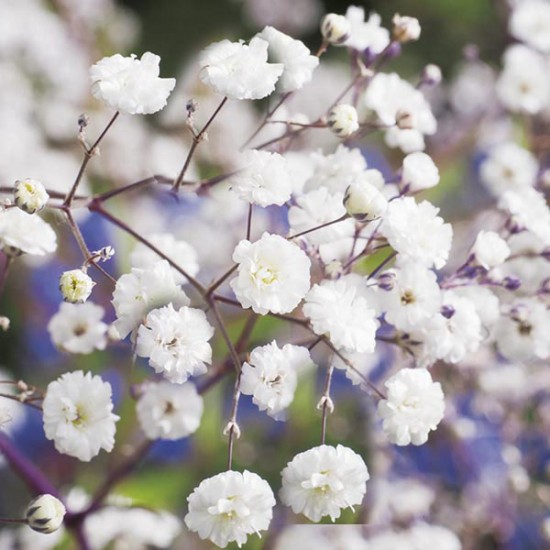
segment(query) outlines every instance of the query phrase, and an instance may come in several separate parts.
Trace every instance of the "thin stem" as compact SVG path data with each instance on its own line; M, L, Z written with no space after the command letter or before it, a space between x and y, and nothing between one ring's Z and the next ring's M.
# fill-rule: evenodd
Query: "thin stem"
M248 210L247 223L246 236L246 240L250 240L252 226L252 222L253 204L251 203L250 202Z
M28 460L13 444L10 438L0 431L0 452L6 459L12 469L26 484L32 493L36 495L43 494L50 494L57 498L61 498L57 490L37 467Z
M123 193L135 190L139 188L148 186L148 185L156 183L159 184L172 184L172 179L161 176L156 175L127 185L96 196L95 199L100 202L104 202L113 198Z
M368 275L367 280L369 280L374 277L391 261L396 257L397 253L397 252L394 251L379 264L372 272Z
M323 401L322 408L322 415L321 438L321 444L324 445L326 440L327 420L329 411L330 397L330 393L332 377L334 369L334 366L331 364L327 371L327 376L326 374L324 389L322 397Z
M105 481L96 492L88 508L80 514L85 516L98 509L103 501L114 487L136 469L140 462L150 450L154 442L151 440L145 440L139 445L131 455L109 474Z
M28 522L26 519L8 518L0 518L0 523L20 524L28 524Z
M39 405L32 403L30 400L24 399L23 400L17 395L0 393L0 398L4 398L12 400L21 404L26 405L40 411L42 411L42 407ZM39 396L38 398L34 398L37 399L41 399Z
M313 232L321 229L335 224L345 220L349 218L349 214L345 214L339 218L322 224L309 229L287 237L287 240L291 240Z
M215 300L216 299L212 297L208 297L207 299L213 313L216 319L224 340L228 349L230 355L236 372L240 374L241 368L241 363L237 352L233 344L229 335L226 327Z
M83 160L76 178L70 190L66 196L63 205L64 206L69 208L75 195L78 187L81 181L88 163L95 154L98 146L120 114L118 110L111 119L103 131L91 147L85 151Z
M233 394L231 416L228 425L229 429L228 430L228 470L232 470L233 452L234 442L235 436L239 436L240 434L237 423L237 414L240 395L241 372L239 372L236 379Z
M104 210L100 203L96 201L93 201L89 206L89 210L98 213L107 220L132 236L137 240L146 246L154 252L161 258L165 260L175 269L186 278L189 282L200 294L204 296L206 291L202 284L189 274L175 262L149 241L127 225L126 223Z
M85 241L81 231L78 225L74 219L70 210L68 208L63 210L67 217L68 224L83 255L86 264L90 264L114 284L116 284L116 280L103 268L94 261L92 261L92 255Z
M355 372L376 395L378 397L382 399L386 398L384 394L373 384L354 366L352 362L341 353L330 341L327 337L323 336L322 340L324 344L328 346L347 366Z
M193 136L193 141L187 157L181 170L172 187L174 192L178 192L186 173L198 144L202 141L207 130L227 101L227 97L224 97L216 109L200 132Z
M8 278L8 274L11 266L13 262L13 257L8 255L4 255L3 267L0 273L0 295L3 291Z
M235 264L213 283L210 285L206 291L206 295L208 296L212 295L214 291L218 288L237 270L238 266L239 265Z

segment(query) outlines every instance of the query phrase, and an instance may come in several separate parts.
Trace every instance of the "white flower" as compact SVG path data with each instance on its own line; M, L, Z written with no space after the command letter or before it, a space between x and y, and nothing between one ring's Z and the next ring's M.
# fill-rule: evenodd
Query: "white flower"
M511 251L506 241L499 236L496 232L490 231L481 231L478 235L472 249L474 255L477 262L486 269L490 269L502 265L510 255Z
M310 521L318 522L323 516L329 516L333 521L340 517L341 510L361 504L366 491L366 483L369 478L368 469L362 457L349 448L339 445L337 447L322 445L296 455L293 459L282 471L282 488L280 492L281 501L296 513L303 513Z
M433 332L438 334L434 341L437 347L437 358L447 362L455 364L465 359L468 354L478 350L483 338L482 323L475 305L471 300L452 291L445 291L442 297L442 315L436 317L441 321L440 324L444 329L441 333ZM425 331L431 331L430 326Z
M197 532L200 538L210 540L219 547L225 548L228 543L235 541L239 547L247 541L248 535L268 529L273 513L272 509L275 504L275 499L272 491L268 483L256 474L245 470L243 473L232 471L224 472L202 481L188 498L189 511L184 520L188 528L192 531Z
M504 106L511 110L528 113L532 115L540 112L548 106L548 98L550 91L550 79L548 75L548 63L541 55L527 47L519 44L509 46L504 55L504 68L497 82L497 93Z
M209 86L219 93L231 99L262 99L273 92L277 81L284 71L284 65L267 63L269 43L258 37L253 37L248 46L242 42L232 42L225 40L211 44L200 54L199 63L201 67L200 77L203 83Z
M545 359L550 356L550 342L548 338L550 331L550 314L544 304L533 299L524 299L510 305L505 315L501 315L497 323L495 335L497 348L500 353L509 360L522 361L532 360L536 358Z
M0 212L0 247L7 255L16 255L22 253L33 255L43 255L54 252L57 248L57 237L51 226L38 216L27 213L18 208L10 208Z
M193 384L187 383L179 385L165 382L146 385L137 403L136 410L141 427L149 439L165 439L176 440L187 436L195 432L199 426L203 411L203 401Z
M117 317L114 326L122 339L140 325L149 311L170 303L177 307L189 304L189 300L185 293L178 285L175 279L173 271L167 261L161 260L144 269L133 268L129 274L122 275L117 281L112 301Z
M107 325L101 321L105 312L101 306L88 302L81 304L62 303L58 311L49 321L47 328L53 343L61 350L73 353L89 354L96 349L103 350L106 346L106 337Z
M453 233L451 225L444 222L442 218L438 216L439 209L426 200L417 204L413 197L403 197L390 202L380 230L387 239L389 243L399 254L408 259L419 262L426 267L434 266L439 269L444 266L448 259Z
M56 531L62 526L66 511L65 507L59 499L49 494L44 494L34 498L28 505L25 514L28 526L35 531L46 534L52 533Z
M269 415L277 418L278 413L289 406L293 399L299 372L307 365L311 363L308 348L287 344L280 349L274 341L269 344L253 349L247 362L243 363L240 389L243 394L253 396L253 401L260 410L266 410Z
M171 303L166 306L149 312L143 324L138 329L136 348L137 355L141 357L148 357L150 366L154 368L156 373L161 373L170 381L176 383L184 383L189 376L197 376L205 373L212 358L212 349L208 342L214 334L214 328L209 324L204 311L184 306L176 311Z
M32 214L44 208L49 198L49 196L41 182L34 179L28 178L23 180L19 180L15 182L15 186L14 197L16 205L27 213Z
M158 233L147 236L147 240L184 270L192 277L197 275L199 268L197 253L193 247L184 240L178 239L171 233ZM150 267L155 263L159 261L159 256L147 246L142 243L138 242L131 253L130 258L132 266L137 268L146 269ZM175 280L179 284L187 283L187 279L178 271L172 267Z
M550 53L550 4L544 0L525 0L515 5L509 20L509 29L512 36L532 47L544 53Z
M123 113L132 114L151 114L160 110L166 105L168 97L175 86L176 81L172 78L159 78L159 71L160 57L149 52L145 52L139 60L134 54L127 58L119 54L104 58L91 67L90 74L92 85L92 95L103 102L108 106Z
M344 16L333 13L329 13L324 16L321 22L321 33L324 39L329 43L335 46L344 46L350 35L351 27L349 20Z
M385 382L387 390L387 398L378 403L378 413L383 421L383 429L390 442L402 446L411 444L422 445L427 441L430 430L435 430L444 415L444 396L440 384L433 381L429 372L425 369L416 369L404 368Z
M296 204L290 207L288 214L288 218L291 234L298 234L343 217L346 213L343 203L343 196L341 192L331 193L325 186L297 197ZM352 238L355 230L355 225L352 219L348 219L308 233L302 237L309 243L316 246L347 238Z
M441 295L439 286L434 272L414 262L407 262L398 269L386 271L385 274L394 274L393 287L390 291L381 290L377 293L387 322L393 325L398 329L406 331L417 327L439 311L441 306Z
M255 150L250 150L243 154L243 169L230 178L229 183L241 198L251 203L264 207L271 205L281 205L290 199L292 191L292 182L286 159L278 153Z
M441 69L438 65L432 64L427 64L422 71L421 76L422 81L425 85L432 86L436 86L440 84L443 78Z
M408 155L403 160L401 180L410 192L415 192L434 187L439 183L440 179L439 170L429 155L422 152L416 152Z
M480 176L483 182L494 195L498 196L507 190L520 190L527 187L531 187L535 184L539 168L538 163L534 155L529 151L511 142L507 142L499 145L493 148L488 156L481 165Z
M65 301L72 303L84 303L90 296L95 283L87 273L80 269L74 269L76 270L64 271L60 277L59 287Z
M346 12L346 16L350 25L349 37L345 44L348 47L361 52L367 49L373 54L379 54L390 44L390 35L389 31L381 26L381 18L377 13L371 12L368 19L369 20L365 21L365 13L363 7L353 6L349 6Z
M332 193L339 192L344 193L347 187L367 168L367 164L360 150L356 148L351 150L341 143L333 154L325 155L318 152L312 154L315 165L314 172L306 182L304 188L307 191L325 187Z
M357 111L353 105L345 104L338 104L330 110L327 116L327 124L331 131L339 137L346 138L355 133L359 128L359 124Z
M49 384L46 393L43 403L43 418L45 434L47 438L54 441L56 449L61 453L75 457L82 461L89 461L103 449L109 453L113 448L116 428L115 424L120 418L112 413L113 406L111 398L112 393L110 384L104 381L98 376L94 376L89 372L85 374L81 371L76 371L63 374L59 379Z
M376 312L361 294L361 287L364 283L348 276L335 281L326 280L314 286L306 296L303 308L304 313L310 320L315 333L321 335L327 334L336 348L351 352L366 353L372 353L375 348L375 335L379 324L376 318Z
M264 314L268 312L281 313L291 312L300 302L310 288L310 270L311 262L304 252L296 245L277 235L264 233L260 239L253 243L247 240L240 241L233 254L233 259L238 265L238 276L232 280L230 284L238 300L244 308L252 308L256 313Z
M383 216L387 209L388 203L386 199L380 190L384 184L384 180L382 174L377 170L370 169L364 172L357 180L350 184L346 190L344 198L344 205L348 214L360 221L372 221Z
M378 73L369 84L364 96L364 107L375 111L381 123L388 126L386 133L386 143L391 147L399 147L406 153L424 150L424 135L430 135L436 132L437 123L429 105L422 92L416 89L409 83L403 80L395 73Z
M311 80L314 69L319 65L319 58L310 54L310 50L299 40L296 40L272 27L267 25L258 36L268 42L269 46L268 50L270 58L277 63L282 63L284 66L284 70L277 84L278 91L282 93L292 92L301 89L305 84Z
M403 43L411 41L415 41L419 39L421 32L421 27L417 18L406 16L401 16L396 13L392 19L393 27L393 35L396 40Z
M138 507L127 507L128 505L115 505L105 506L87 516L84 525L84 530L93 550L102 550L106 548L112 548L116 550L145 550L152 547L157 548L173 548L176 537L181 533L182 527L180 520L175 516L165 511L156 511Z
M533 188L527 188L516 191L506 191L502 196L499 202L499 207L509 212L517 223L532 233L537 237L546 245L550 245L550 212L544 196Z

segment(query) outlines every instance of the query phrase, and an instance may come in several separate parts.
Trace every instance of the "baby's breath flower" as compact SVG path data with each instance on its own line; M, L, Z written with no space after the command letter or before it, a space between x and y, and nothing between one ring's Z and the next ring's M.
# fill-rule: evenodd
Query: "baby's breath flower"
M174 87L176 82L174 78L159 78L159 71L160 57L149 52L145 52L139 60L134 54L127 58L119 54L104 58L91 67L90 76L92 83L92 94L110 107L123 113L132 114L151 114L160 110L166 105L167 99Z
M256 474L248 471L241 472L227 471L203 480L188 498L189 511L184 520L188 528L198 534L200 538L210 540L219 547L224 548L231 542L236 542L239 547L246 543L248 535L262 531L268 528L272 518L275 499L272 491L268 483Z
M112 393L110 384L103 381L101 377L79 371L64 373L58 380L49 383L43 403L43 418L45 434L47 438L54 441L56 449L60 452L87 462L97 455L102 448L109 453L113 448L116 428L115 424L120 418L112 413L113 405L111 397Z
M49 196L41 182L37 180L28 178L29 179L20 180L16 181L14 195L15 204L20 208L29 214L33 214L44 208L49 198Z
M392 20L393 26L393 35L396 40L403 43L411 41L415 41L419 39L421 32L421 27L417 18L395 14Z
M352 450L341 445L335 446L322 445L308 450L295 456L282 471L282 488L280 492L280 497L283 503L291 508L296 513L303 513L310 521L319 522L323 516L329 516L334 522L340 515L342 509L349 508L361 504L366 491L366 483L369 478L368 469L363 459Z

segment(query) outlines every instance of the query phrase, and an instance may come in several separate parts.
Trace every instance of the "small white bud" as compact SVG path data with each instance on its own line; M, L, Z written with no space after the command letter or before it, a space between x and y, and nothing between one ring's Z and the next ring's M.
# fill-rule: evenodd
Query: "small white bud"
M317 409L322 410L325 406L329 412L329 413L333 413L334 409L335 409L334 404L330 396L322 396L317 405Z
M321 33L324 39L329 43L335 46L341 46L347 41L350 35L350 22L345 16L332 13L325 15L321 23Z
M223 431L223 435L228 436L232 433L236 436L238 440L241 436L241 431L238 424L235 422L229 421Z
M53 496L48 494L44 494L37 497L30 502L26 511L26 517L29 527L34 530L44 534L52 533L61 527L66 511L62 502Z
M334 260L330 262L325 266L325 273L328 278L332 279L336 279L340 277L344 273L343 266L342 262L338 260Z
M65 301L72 303L82 303L86 301L90 295L95 284L91 277L79 268L74 270L66 271L61 275L59 282L59 288Z
M422 82L427 85L432 86L436 86L440 84L442 80L442 73L440 67L434 64L428 64L423 68L421 75Z
M10 325L10 320L8 317L4 316L0 316L0 329L4 331L5 332L9 329Z
M338 104L329 111L327 118L327 124L331 131L339 137L345 138L355 133L359 128L358 115L356 109L352 105L346 104Z
M28 213L32 214L44 208L49 198L49 196L41 182L30 178L28 179L20 180L16 181L14 195L16 205L21 209Z
M387 201L377 187L368 181L364 180L359 180L349 185L345 192L344 201L344 205L349 215L360 221L371 221L381 217L385 212L387 208ZM372 171L368 170L367 173Z
M393 37L399 42L403 43L411 41L415 41L419 39L421 32L421 27L417 18L406 16L400 16L399 14L395 14L392 20L393 26Z

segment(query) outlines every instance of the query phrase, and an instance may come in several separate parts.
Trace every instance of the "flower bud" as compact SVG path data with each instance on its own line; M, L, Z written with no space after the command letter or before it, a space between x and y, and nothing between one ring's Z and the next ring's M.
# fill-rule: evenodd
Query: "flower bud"
M325 15L321 23L321 33L324 39L329 43L336 46L341 46L347 41L350 35L350 24L348 20L345 16L332 13Z
M440 84L442 80L442 73L440 67L434 64L428 64L423 68L421 75L421 79L422 83L431 86L436 86Z
M349 215L360 221L371 221L381 217L385 212L387 208L387 201L377 187L368 181L362 180L358 180L349 185L345 192L344 201L344 205ZM367 173L372 171L368 170Z
M59 282L59 288L66 302L75 303L82 303L86 301L90 295L95 284L95 283L82 269L74 269L76 270L65 271L61 276Z
M513 291L518 290L521 286L521 281L518 277L506 276L502 281L502 285L506 290Z
M29 527L34 530L44 534L52 533L61 527L66 511L62 502L53 496L48 494L44 494L37 497L30 502L26 511L26 517Z
M377 282L379 288L386 291L392 291L395 285L395 280L396 278L395 273L389 272L385 272L378 277Z
M30 178L28 179L16 181L14 196L16 205L21 209L28 213L32 214L42 209L46 204L49 196L41 182Z
M421 31L421 27L417 18L406 16L400 16L399 14L395 14L392 20L393 26L393 37L399 42L403 43L411 41L416 41L420 37Z
M449 305L443 305L441 309L441 315L447 319L449 319L453 317L456 311L455 310L453 306Z
M345 138L355 133L359 128L358 115L356 109L352 105L346 104L338 104L329 111L327 119L327 123L332 132L336 134L338 137Z

